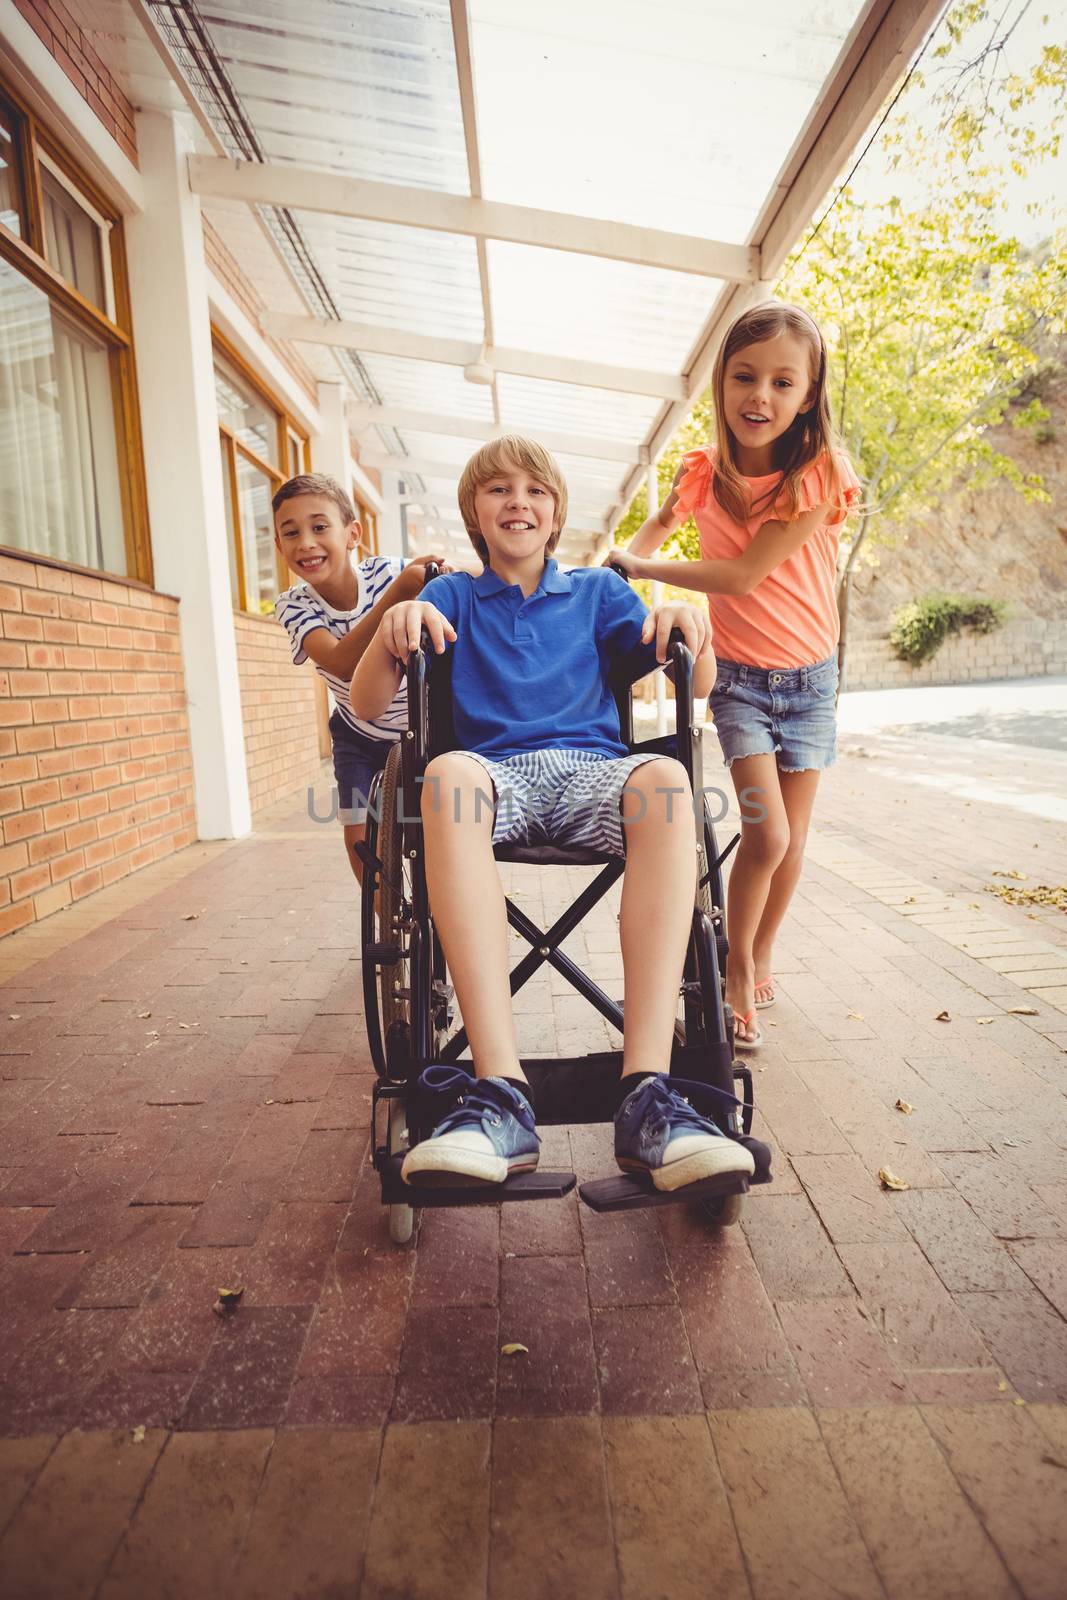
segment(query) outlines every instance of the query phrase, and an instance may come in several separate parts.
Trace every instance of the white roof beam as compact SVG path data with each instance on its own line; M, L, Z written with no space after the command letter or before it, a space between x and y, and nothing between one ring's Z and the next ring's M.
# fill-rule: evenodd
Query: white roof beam
M262 331L276 338L356 350L365 354L381 354L463 367L483 358L496 372L674 400L684 400L688 394L684 378L674 375L487 345L485 349L472 342L435 337L347 321L322 321L314 317L267 311L259 317Z
M511 429L470 419L408 409L403 407L358 405L348 407L348 417L351 429L359 434L373 427L391 427L485 442ZM629 464L633 461L634 447L603 438L559 433L537 429L538 440L545 448L555 452ZM367 457L361 452L360 459L366 461Z
M482 193L472 58L470 43L470 23L467 0L450 0L451 21L471 196L480 199ZM483 342L488 345L493 339L493 320L489 270L485 239L479 236L476 246L483 313ZM500 403L495 371L491 381L492 402L495 422L500 422Z
M219 198L364 219L427 230L509 242L617 260L735 282L755 282L761 275L757 248L707 240L700 237L434 191L375 182L325 170L287 164L251 163L219 157L190 155L189 164L190 187L203 198Z

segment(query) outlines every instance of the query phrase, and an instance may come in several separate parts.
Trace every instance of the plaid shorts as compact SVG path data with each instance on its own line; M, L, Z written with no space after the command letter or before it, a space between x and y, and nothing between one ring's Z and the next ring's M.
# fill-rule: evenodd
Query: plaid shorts
M462 752L483 766L492 781L495 805L493 844L554 844L625 857L625 830L621 814L622 800L630 774L648 761L659 759L657 754L616 757L573 749L544 749L495 760L472 752Z

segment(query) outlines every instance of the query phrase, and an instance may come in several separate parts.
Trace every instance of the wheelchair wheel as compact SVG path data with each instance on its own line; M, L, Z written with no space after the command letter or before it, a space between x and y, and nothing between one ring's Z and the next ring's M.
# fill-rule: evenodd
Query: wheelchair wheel
M390 1154L395 1155L406 1153L408 1146L408 1132L406 1110L403 1100L396 1099L389 1102L388 1147ZM392 1242L396 1244L407 1244L412 1236L414 1224L414 1210L410 1205L392 1204L389 1208L389 1231Z
M379 941L396 949L398 959L392 964L382 964L379 971L380 1017L386 1072L389 1077L405 1077L411 1051L410 985L410 964L407 958L411 913L410 872L404 855L402 830L397 814L401 776L401 750L398 742L389 753L383 774L380 792L380 816L377 842L382 871L378 900Z
M701 1202L701 1208L707 1220L720 1227L735 1226L742 1216L745 1196L741 1194L733 1194L719 1198L707 1199Z

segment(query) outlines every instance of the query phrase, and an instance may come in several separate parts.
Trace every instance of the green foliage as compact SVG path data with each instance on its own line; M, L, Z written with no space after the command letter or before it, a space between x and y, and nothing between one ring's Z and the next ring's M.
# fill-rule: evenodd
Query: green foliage
M1007 609L1003 601L938 593L930 593L902 607L895 613L889 641L898 659L905 660L916 666L934 656L946 638L965 629L986 635L1002 625Z

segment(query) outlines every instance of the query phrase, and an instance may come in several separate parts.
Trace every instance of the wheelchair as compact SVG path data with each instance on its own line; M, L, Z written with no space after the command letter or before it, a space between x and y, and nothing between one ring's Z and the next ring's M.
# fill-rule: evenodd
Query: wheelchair
M435 655L426 633L406 667L409 725L371 786L365 838L357 848L364 866L361 920L362 976L367 1036L377 1076L373 1094L372 1151L394 1243L408 1242L418 1208L556 1198L574 1190L575 1174L543 1171L515 1175L501 1185L419 1187L403 1183L400 1170L407 1149L429 1134L442 1113L440 1102L428 1108L417 1085L421 1072L434 1063L473 1070L463 1027L457 1028L446 962L429 910L420 813L420 780L430 759L455 747L451 706L451 653ZM622 739L631 752L676 756L686 770L694 796L697 887L670 1067L670 1074L702 1087L708 1103L692 1102L753 1151L755 1175L723 1174L672 1192L659 1192L644 1175L624 1174L582 1183L580 1199L597 1212L692 1201L718 1226L737 1223L749 1184L771 1181L768 1148L752 1138L753 1084L748 1064L734 1059L732 1017L724 1000L722 979L726 950L722 867L738 839L718 854L713 823L701 787L701 730L693 716L693 660L679 630L673 631L667 656L674 675L677 733L635 743L630 682L613 684ZM512 996L547 962L621 1034L625 1005L611 998L559 947L623 874L624 859L593 851L537 843L494 846L497 862L600 867L600 871L552 926L542 929L507 898L507 922L531 947L509 975ZM538 1127L611 1121L623 1054L620 1049L575 1057L522 1059L522 1066L536 1097Z

